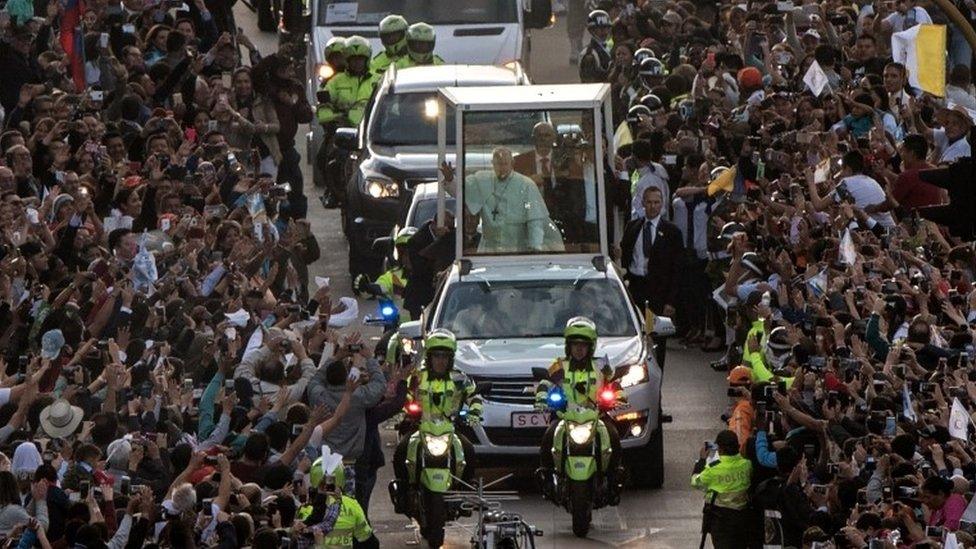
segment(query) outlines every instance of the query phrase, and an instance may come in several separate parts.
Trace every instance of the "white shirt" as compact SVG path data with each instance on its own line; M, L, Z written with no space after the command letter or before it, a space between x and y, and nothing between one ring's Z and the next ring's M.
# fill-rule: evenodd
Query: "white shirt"
M970 89L963 88L950 84L946 84L946 97L947 101L957 105L961 105L969 109L976 110L976 99Z
M932 24L932 19L924 8L918 7L909 8L904 15L896 11L885 17L883 21L891 25L893 32L900 32L915 25L906 26L906 20L910 19L909 15L913 16L915 20L915 24Z
M835 188L844 186L853 198L856 206L863 209L871 205L881 204L887 199L883 189L877 181L870 177L862 174L857 174L842 179L831 193L834 199L839 201ZM894 227L896 223L889 212L879 212L870 215L881 225L887 227Z
M971 147L967 137L961 138L950 144L944 129L938 128L932 130L934 143L939 153L938 162L939 164L952 162L960 158L971 156Z
M644 243L643 239L644 231L644 224L638 234L634 246L631 263L628 269L629 273L636 276L646 276L647 257L644 254ZM649 220L645 220L645 223L652 223L652 231L656 234L661 218L660 214L656 217Z
M631 218L632 220L644 217L643 194L646 189L652 186L661 190L664 205L662 212L664 219L669 220L670 218L667 207L670 203L670 191L668 183L668 174L666 169L658 163L652 162L649 166L645 166L638 169L640 175L635 188L632 199L632 207Z

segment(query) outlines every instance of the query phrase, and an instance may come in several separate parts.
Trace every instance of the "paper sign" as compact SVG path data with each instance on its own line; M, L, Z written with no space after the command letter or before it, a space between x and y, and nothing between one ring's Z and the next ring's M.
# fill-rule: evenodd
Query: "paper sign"
M817 61L813 61L803 79L804 82L807 86L816 96L820 96L821 94L828 85L828 80L827 76Z
M830 159L825 159L817 165L814 175L814 180L817 184L825 182L829 179L831 166Z
M103 228L106 233L110 233L112 231L120 228L131 229L133 225L133 218L130 216L110 216L103 219Z
M330 286L330 277L325 277L315 276L314 279L317 288L328 287Z
M343 23L349 23L356 22L358 11L358 2L340 2L327 5L326 10L326 16L325 20L326 24Z

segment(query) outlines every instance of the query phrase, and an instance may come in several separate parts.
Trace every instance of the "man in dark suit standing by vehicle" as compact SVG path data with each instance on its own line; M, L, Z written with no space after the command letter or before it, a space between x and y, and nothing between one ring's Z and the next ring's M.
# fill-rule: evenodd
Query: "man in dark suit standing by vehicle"
M626 223L620 245L622 265L626 270L625 278L632 298L639 308L647 305L654 314L669 316L674 315L679 283L683 245L680 231L677 226L664 219L661 214L664 206L661 190L656 187L647 187L643 193L644 216ZM666 352L666 341L662 338L654 338L657 346L656 355L659 364L663 369Z

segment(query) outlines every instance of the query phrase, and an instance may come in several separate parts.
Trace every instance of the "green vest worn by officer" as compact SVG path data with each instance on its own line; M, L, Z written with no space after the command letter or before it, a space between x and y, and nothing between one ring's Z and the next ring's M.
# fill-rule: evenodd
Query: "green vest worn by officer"
M405 56L407 52L407 35L408 23L404 17L395 14L391 14L382 19L379 25L379 37L385 49L374 57L370 64L370 71L376 75L382 75L389 66Z
M407 45L407 55L403 56L394 63L398 69L424 65L440 65L444 63L443 59L433 53L436 41L435 31L432 26L425 23L415 23L408 28L406 33Z
M746 458L738 454L732 455L721 455L718 459L706 465L702 471L693 475L691 482L692 487L706 492L705 497L706 502L721 507L737 510L743 510L748 505L748 491L751 480L751 462Z
M463 373L453 368L453 357L457 347L456 339L453 333L445 329L436 329L429 334L425 341L425 366L408 378L407 408L413 401L421 405L422 421L435 420L448 420L456 414L466 402L468 407L467 416L469 422L479 422L482 416L483 402L481 396L476 394L476 384ZM445 352L450 354L450 363L445 374L437 375L429 368L430 353Z
M366 66L371 56L371 48L367 40L358 36L352 36L347 39L345 52L346 60L346 71L336 75L327 82L324 89L329 95L329 102L319 104L317 108L317 119L320 124L336 123L340 126L356 126L362 120L365 108L372 94L375 83L375 79ZM353 74L352 66L355 59L362 59L365 64L360 75Z
M364 542L373 535L373 531L361 506L354 498L342 494L345 477L343 467L340 463L330 475L325 473L321 456L313 463L309 472L310 478L310 488L318 489L323 480L327 480L339 487L339 493L329 493L326 502L327 509L322 523L308 525L312 531L320 531L323 535L322 543L316 544L316 548L337 549L352 547L355 541ZM306 505L297 510L296 519L304 522L313 514L313 506ZM334 516L333 511L338 506L338 514Z
M566 341L566 357L556 359L549 369L549 379L541 381L536 391L536 408L546 409L549 390L554 386L561 386L567 405L593 409L597 405L599 392L602 387L610 382L613 376L613 371L607 363L592 358L597 340L596 326L590 319L583 317L574 317L568 321L564 331L564 337ZM569 358L571 341L582 341L590 345L589 357L581 364L575 364ZM622 392L617 390L616 395L618 400L622 400Z

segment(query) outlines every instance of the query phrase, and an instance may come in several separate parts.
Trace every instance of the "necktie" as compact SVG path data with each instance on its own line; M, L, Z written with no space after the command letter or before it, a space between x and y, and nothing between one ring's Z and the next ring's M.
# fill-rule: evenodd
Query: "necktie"
M542 157L540 160L541 168L541 172L543 176L548 177L550 174L550 159L547 157Z
M650 252L654 242L654 222L650 220L646 220L643 229L643 246L645 258L650 257Z

